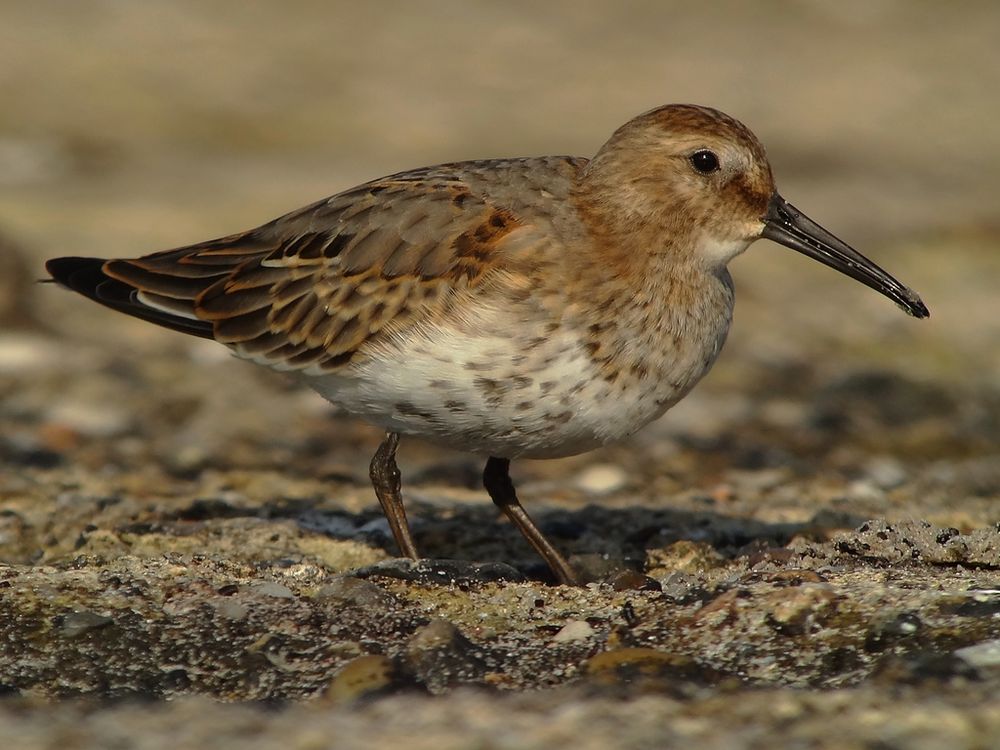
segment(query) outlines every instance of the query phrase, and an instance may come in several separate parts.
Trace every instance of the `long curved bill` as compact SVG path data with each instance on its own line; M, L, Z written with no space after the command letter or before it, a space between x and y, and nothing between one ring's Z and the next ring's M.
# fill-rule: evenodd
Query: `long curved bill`
M907 313L917 318L929 317L929 311L918 295L867 258L814 222L776 193L771 199L765 219L766 224L762 236L800 252L851 277L891 299Z

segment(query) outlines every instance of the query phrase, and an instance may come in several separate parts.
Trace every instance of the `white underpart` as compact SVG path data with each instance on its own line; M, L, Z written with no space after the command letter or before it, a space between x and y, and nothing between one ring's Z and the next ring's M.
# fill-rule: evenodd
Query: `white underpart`
M474 326L426 326L417 333L381 346L368 361L337 374L303 374L304 381L326 398L353 414L393 432L415 435L456 449L486 455L541 458L573 455L628 436L659 416L684 395L710 367L723 343L729 323L728 309L680 350L663 350L651 337L628 342L624 350L641 352L649 374L639 382L625 374L609 383L572 328L560 328L541 344L528 344L537 329L511 321L511 310L481 311Z
M420 436L461 450L508 457L540 453L575 454L603 442L595 438L602 415L596 414L586 385L593 377L581 345L566 334L557 334L545 344L546 358L526 353L520 337L465 333L440 327L384 348L349 374L306 376L305 381L324 397L351 412L390 431ZM571 404L561 404L559 400L580 383L585 386L572 396ZM554 383L543 395L542 383Z

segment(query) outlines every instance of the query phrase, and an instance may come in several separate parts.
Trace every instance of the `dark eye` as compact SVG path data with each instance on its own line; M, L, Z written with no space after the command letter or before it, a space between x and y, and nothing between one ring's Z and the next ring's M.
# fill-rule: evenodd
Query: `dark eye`
M696 171L703 174L709 174L718 170L720 166L718 158L716 154L710 150L702 149L692 154L688 159Z

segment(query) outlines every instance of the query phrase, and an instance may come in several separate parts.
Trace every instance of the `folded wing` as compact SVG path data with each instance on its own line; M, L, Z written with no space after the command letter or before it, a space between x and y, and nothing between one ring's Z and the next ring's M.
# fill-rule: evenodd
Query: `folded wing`
M437 311L445 311L456 293L475 291L504 261L503 245L513 233L526 229L526 221L472 191L458 169L451 173L441 167L396 175L366 184L307 207L248 232L133 259L57 258L46 263L54 280L109 307L175 330L212 339L230 346L237 354L280 369L317 369L330 372L352 360L368 341L388 330L400 330Z

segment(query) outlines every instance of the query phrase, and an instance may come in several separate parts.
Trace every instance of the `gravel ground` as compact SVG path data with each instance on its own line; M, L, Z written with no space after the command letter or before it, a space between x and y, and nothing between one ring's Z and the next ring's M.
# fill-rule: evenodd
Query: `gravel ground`
M431 747L982 748L1000 745L1000 309L997 301L1000 159L996 4L968 3L960 13L928 3L708 4L696 12L680 4L464 3L139 4L0 3L0 90L7 105L0 112L0 734L9 748ZM399 457L417 545L432 559L417 566L399 561L366 479L379 434L279 376L231 359L222 348L121 317L36 280L46 256L133 254L232 232L369 177L432 161L491 155L594 151L619 122L671 99L715 104L746 120L768 145L783 194L923 293L932 319L912 321L875 294L764 242L736 262L737 321L719 365L688 399L629 443L566 460L514 464L523 502L591 583L579 589L552 586L542 565L479 489L480 460L405 440Z

